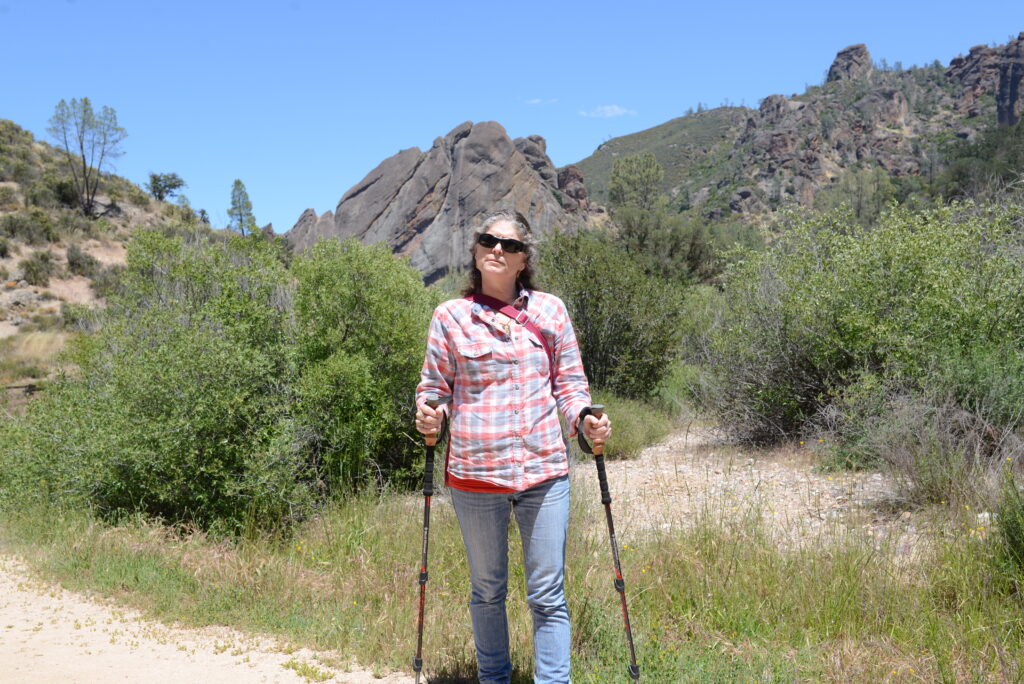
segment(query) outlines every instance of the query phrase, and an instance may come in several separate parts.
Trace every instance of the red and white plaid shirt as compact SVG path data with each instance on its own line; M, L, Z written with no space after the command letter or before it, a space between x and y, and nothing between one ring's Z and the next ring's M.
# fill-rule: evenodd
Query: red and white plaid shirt
M453 397L450 409L450 446L445 482L454 478L504 490L521 491L568 472L567 448L556 411L556 403L570 427L570 436L575 436L577 416L591 401L577 341L563 301L551 294L523 289L513 306L527 313L531 321L542 330L555 359L554 384L549 373L549 359L541 343L525 326L512 322L507 333L490 307L464 299L447 300L436 308L430 325L426 354L417 391L417 406L425 402L428 394Z

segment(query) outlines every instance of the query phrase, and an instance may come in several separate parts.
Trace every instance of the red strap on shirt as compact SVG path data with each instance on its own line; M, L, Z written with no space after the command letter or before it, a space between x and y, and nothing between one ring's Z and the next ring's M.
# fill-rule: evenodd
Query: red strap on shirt
M465 298L469 300L489 307L500 312L528 329L540 342L549 360L549 371L553 391L555 382L554 371L554 355L547 341L540 328L529 319L526 311L519 310L508 304L496 298L484 294L476 293Z

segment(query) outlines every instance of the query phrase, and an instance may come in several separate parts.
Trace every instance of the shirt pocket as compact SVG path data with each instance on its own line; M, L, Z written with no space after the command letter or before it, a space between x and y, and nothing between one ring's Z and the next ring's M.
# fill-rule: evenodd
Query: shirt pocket
M456 382L461 380L471 388L478 389L492 380L496 372L497 362L491 341L482 341L480 342L469 342L457 345L457 356L458 372Z

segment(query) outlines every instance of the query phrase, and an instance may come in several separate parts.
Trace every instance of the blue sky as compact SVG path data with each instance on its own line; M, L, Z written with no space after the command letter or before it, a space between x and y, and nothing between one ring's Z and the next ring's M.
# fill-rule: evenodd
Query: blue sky
M727 103L754 106L769 93L793 94L820 83L837 50L854 43L866 43L874 59L909 65L948 61L977 44L1002 44L1024 30L1024 1L962 2L702 2L485 3L335 2L307 0L150 2L146 0L0 0L0 114L45 139L47 123L58 100L87 96L95 106L111 105L128 135L115 171L141 185L151 172L177 172L189 185L184 191L195 208L205 208L218 228L226 223L233 179L245 182L260 226L271 221L277 233L289 229L304 209L333 210L342 194L385 158L409 146L424 149L463 121L498 120L512 137L542 134L556 166L586 158L603 140L660 124L701 103L711 107Z

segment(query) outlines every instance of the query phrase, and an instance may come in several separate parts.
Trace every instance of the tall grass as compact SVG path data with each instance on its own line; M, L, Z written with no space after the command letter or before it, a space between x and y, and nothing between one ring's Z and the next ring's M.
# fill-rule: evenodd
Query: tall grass
M1024 651L1024 603L994 537L969 515L940 526L910 559L865 535L833 530L803 545L784 544L758 506L733 514L710 506L697 519L666 532L642 532L628 520L616 520L638 657L645 681L1015 681L1024 675L1019 654ZM7 514L0 529L0 544L27 557L43 574L74 588L113 594L160 617L195 624L221 623L278 635L295 644L333 650L364 665L406 670L415 644L416 575L421 533L422 498L414 495L357 496L326 510L287 536L266 536L226 544L203 534L138 521L112 527L96 523L81 513L39 510ZM573 624L574 681L625 682L628 659L601 506L578 496L573 504L567 562L567 587ZM431 681L471 681L474 664L468 609L468 573L455 518L444 493L433 506L424 655ZM524 597L521 561L513 527L509 608L516 680L526 681L531 670L530 624Z

